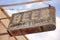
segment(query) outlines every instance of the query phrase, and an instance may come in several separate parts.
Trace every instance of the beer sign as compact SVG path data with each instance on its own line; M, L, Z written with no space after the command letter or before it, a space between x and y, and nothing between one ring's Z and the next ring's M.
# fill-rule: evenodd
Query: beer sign
M10 22L8 30L9 28L11 32L12 33L16 36L17 35L28 34L40 32L49 31L54 30L56 28L56 24L55 20L56 22L55 18L56 20L55 15L55 7L51 6L52 7L48 7L36 9L28 11L17 13L13 14Z

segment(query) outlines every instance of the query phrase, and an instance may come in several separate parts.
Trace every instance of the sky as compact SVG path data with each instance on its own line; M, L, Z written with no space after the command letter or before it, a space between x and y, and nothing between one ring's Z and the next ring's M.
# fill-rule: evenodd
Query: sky
M58 0L52 0L48 2L47 2L46 1L38 3L29 4L17 6L7 7L3 7L10 12L11 11L14 13L14 12L17 8L18 11L27 10L38 8L46 6L49 6L47 5L49 4L54 6L56 9L56 13L58 14L56 14L59 18L60 16L60 1ZM33 0L1 0L0 3L1 4L6 4L19 3L31 1L35 1ZM14 9L15 10L8 10L10 9ZM12 15L12 13L9 14ZM47 3L46 5L45 3L46 3Z
M39 33L32 34L26 35L29 39L30 40L60 40L60 0L52 0L50 1L46 2L48 1L36 3L27 5L23 5L10 7L3 7L10 16L14 13L23 11L35 9L43 7L47 7L48 5L44 3L47 3L55 7L56 9L56 30L47 32ZM33 0L1 0L0 3L1 4L5 4L16 3L20 3L28 1L35 1ZM15 10L10 10L13 9ZM18 9L19 9L19 10L18 11Z

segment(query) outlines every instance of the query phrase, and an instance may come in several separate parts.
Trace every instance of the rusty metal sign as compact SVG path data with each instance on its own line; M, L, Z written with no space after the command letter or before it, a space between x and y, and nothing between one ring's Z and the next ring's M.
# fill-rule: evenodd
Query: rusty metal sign
M56 25L55 18L56 20L55 15L55 7L51 6L52 7L48 7L36 9L28 11L17 13L13 14L11 20L10 25L9 23L9 28L11 32L15 35L29 34L34 33L41 32L54 30L56 27Z

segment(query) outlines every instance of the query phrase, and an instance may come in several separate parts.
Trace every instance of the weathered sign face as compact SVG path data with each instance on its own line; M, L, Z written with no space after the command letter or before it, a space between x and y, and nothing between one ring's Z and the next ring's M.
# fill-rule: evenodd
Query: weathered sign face
M13 14L11 20L9 27L9 28L14 35L28 34L33 33L47 31L54 30L55 28L55 22L56 24L55 19L55 9L52 5L52 7L49 7L37 9L24 12Z

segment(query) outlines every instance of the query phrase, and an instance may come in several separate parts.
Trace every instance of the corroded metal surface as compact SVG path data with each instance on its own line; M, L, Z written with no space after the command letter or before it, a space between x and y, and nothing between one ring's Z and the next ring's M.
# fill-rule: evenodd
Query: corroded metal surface
M56 24L55 20L56 22L55 13L55 7L51 6L51 7L40 8L38 9L27 11L19 13L13 14L11 20L10 25L9 23L9 28L14 35L18 35L27 34L34 33L47 31L54 30L56 28Z

